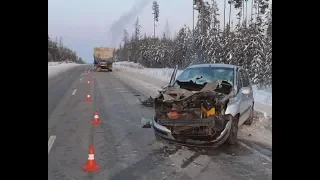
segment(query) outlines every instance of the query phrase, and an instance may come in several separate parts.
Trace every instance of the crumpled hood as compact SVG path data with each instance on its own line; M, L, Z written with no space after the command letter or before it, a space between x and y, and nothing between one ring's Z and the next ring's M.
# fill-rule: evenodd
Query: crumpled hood
M212 93L216 94L221 93L216 91L219 86L221 85L221 81L215 81L211 83L207 83L200 91L195 91L193 92L185 89L173 87L167 87L163 89L165 90L160 91L159 95L155 98L163 97L163 101L181 101L193 95L201 93ZM230 93L229 91L228 95ZM227 95L226 93L225 95Z

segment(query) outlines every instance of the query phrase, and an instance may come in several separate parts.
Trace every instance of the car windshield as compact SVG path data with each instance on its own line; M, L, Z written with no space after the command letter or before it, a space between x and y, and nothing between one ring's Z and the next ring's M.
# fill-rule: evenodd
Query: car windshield
M210 83L216 80L220 80L229 82L232 86L233 85L234 73L233 68L219 67L198 67L194 68L189 68L185 70L177 77L176 81L181 82L188 82L192 81L194 83L201 85L205 83ZM178 83L174 82L173 86L178 87Z

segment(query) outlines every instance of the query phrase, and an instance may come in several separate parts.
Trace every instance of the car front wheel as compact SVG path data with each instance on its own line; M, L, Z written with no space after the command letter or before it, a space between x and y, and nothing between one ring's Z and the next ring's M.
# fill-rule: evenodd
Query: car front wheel
M229 135L226 141L227 144L232 145L236 144L237 138L238 129L238 125L239 119L237 115L232 121L232 122Z

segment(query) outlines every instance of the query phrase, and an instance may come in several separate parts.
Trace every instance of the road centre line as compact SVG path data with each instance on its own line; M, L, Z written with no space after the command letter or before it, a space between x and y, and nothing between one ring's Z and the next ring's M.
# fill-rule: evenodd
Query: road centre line
M75 94L77 90L78 89L74 89L72 93L72 95L76 95Z
M48 141L48 154L49 154L54 142L56 138L56 136L50 136L50 137Z

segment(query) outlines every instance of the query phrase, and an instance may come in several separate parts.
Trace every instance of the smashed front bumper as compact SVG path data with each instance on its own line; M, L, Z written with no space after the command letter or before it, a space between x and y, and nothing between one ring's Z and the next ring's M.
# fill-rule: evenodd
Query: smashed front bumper
M225 141L228 137L230 133L231 125L232 121L231 120L226 123L225 127L218 137L210 141L198 141L195 143L187 143L174 138L171 131L164 126L161 125L156 122L155 117L153 117L152 120L152 126L154 130L155 136L165 140L170 141L187 144L194 145L203 145L210 146L219 145L225 142ZM205 121L201 123L206 123ZM207 123L209 123L208 121Z

